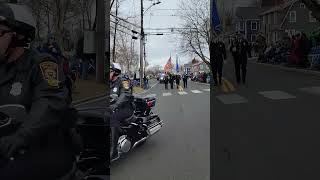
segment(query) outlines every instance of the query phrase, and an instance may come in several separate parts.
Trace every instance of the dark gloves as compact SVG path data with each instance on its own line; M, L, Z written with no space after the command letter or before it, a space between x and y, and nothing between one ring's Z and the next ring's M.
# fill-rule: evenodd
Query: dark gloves
M12 135L10 136L2 137L0 140L0 154L6 158L8 158L8 159L14 156L20 149L21 151L24 146L25 148L26 143L24 139L20 136Z

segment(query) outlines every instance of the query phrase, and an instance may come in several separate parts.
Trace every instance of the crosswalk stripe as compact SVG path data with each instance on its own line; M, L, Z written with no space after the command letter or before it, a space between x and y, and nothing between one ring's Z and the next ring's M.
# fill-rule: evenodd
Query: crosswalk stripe
M173 94L169 93L163 93L163 96L171 96Z
M191 90L191 92L196 94L203 93L201 91L197 90Z
M308 87L306 88L301 88L298 90L313 94L320 94L320 87Z
M264 92L260 92L258 93L264 96L264 97L269 99L276 100L291 99L296 98L296 96L294 96L285 92L281 91L262 91Z
M189 94L187 92L183 91L182 92L178 92L179 95L184 95Z
M225 95L220 95L215 97L222 102L224 104L238 104L247 103L248 101L247 99L237 94L229 94Z

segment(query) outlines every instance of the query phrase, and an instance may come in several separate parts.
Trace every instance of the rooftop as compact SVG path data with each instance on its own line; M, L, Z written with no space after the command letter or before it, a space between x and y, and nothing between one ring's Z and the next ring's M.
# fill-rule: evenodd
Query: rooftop
M262 11L262 9L258 7L238 7L236 10L236 11L235 15L239 18L248 19L258 19L259 17L259 15Z
M283 2L285 3L278 5L280 6L275 6L266 10L259 14L262 15L268 14L274 12L281 11L289 7L293 4L299 1L300 0L289 0L291 1Z

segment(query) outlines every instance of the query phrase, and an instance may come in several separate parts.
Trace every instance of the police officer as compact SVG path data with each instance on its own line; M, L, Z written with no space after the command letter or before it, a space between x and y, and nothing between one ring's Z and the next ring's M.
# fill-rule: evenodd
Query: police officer
M4 136L0 137L0 161L4 162L0 168L0 179L7 180L29 179L38 180L54 180L60 178L71 170L75 159L70 142L67 142L65 125L70 123L62 117L68 114L68 106L70 102L68 98L68 92L64 84L64 78L62 69L59 69L56 60L52 57L48 55L39 55L33 50L26 48L35 36L35 25L32 14L26 6L0 3L0 105L13 104L18 104L22 105L26 108L27 114L23 119L19 120L20 126L11 133ZM24 155L18 154L21 149L27 150ZM7 161L11 157L15 157L15 161Z
M123 121L131 117L132 116L134 111L133 100L132 90L130 89L130 85L128 80L121 78L121 66L117 63L112 63L110 66L110 96L113 97L117 97L115 101L111 102L110 107L110 108L113 112L112 116L111 117L111 127L116 127L113 135L114 137L112 143L113 141L113 147L114 147L112 156L115 158L119 155L116 149L117 144L119 135L119 131L117 129Z
M164 77L165 88L167 91L168 87L168 84L169 80L167 72Z
M224 59L228 58L227 57L225 45L221 40L217 40L212 42L212 46L213 54L212 52L214 62L213 63L213 68L215 73L213 73L213 77L215 84L215 85L222 84L222 79L223 63ZM217 73L219 77L217 78L216 72Z
M239 35L235 38L230 47L230 51L232 52L234 59L235 68L236 76L237 83L240 84L242 79L242 83L245 84L246 82L247 64L249 49L249 44L248 42L243 36ZM241 76L240 74L242 74L242 78ZM242 71L242 73L239 72Z

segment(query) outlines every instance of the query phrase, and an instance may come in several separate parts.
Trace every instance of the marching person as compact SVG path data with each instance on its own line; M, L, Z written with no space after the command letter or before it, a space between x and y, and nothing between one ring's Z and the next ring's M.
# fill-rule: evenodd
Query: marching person
M179 89L180 84L180 80L181 78L179 74L177 74L176 77L176 81L177 89Z
M214 69L216 70L219 77L217 78L216 74L213 74L215 84L218 85L222 85L222 79L223 65L224 61L227 57L225 45L222 41L223 40L216 40L218 41L213 41L212 46L213 51Z
M166 91L168 88L168 84L169 80L168 75L166 72L164 79L165 87Z
M188 82L188 75L186 74L184 74L183 77L184 88L187 88Z
M170 72L169 76L169 80L171 88L172 89L173 89L174 79L174 77Z
M230 47L230 52L231 50L234 60L235 70L236 78L238 85L242 82L244 84L246 83L247 65L248 56L249 50L248 45L248 41L242 36L239 37L234 39ZM242 79L241 77L242 74Z

